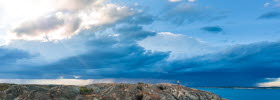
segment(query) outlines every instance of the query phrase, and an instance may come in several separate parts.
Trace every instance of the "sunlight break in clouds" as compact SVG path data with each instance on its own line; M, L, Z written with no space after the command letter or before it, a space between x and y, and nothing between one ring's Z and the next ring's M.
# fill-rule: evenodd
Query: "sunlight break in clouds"
M268 78L266 79L271 81L270 82L260 83L257 85L260 87L280 87L280 78Z
M79 79L0 79L0 83L6 83L23 84L32 84L49 85L87 85L95 83L114 83L114 79L85 79L87 80Z
M135 83L139 82L156 83L170 83L174 82L174 80L170 80L154 79L0 79L0 83L4 83L19 84L31 84L48 85L88 85L96 83Z
M61 0L58 2L55 0L39 0L38 3L34 2L24 2L20 7L12 4L19 4L13 0L8 2L3 1L4 9L8 12L12 11L25 15L31 15L26 18L22 17L23 21L19 22L15 22L18 24L12 24L13 28L9 27L9 39L35 40L46 41L51 41L64 39L69 38L74 35L79 33L80 30L87 29L95 28L97 29L103 26L103 25L112 24L126 17L133 15L133 9L124 6L120 6L113 4L109 4L104 0ZM45 10L38 6L31 6L32 5L40 5L39 2L42 3L46 3L47 6L41 6L46 9L51 8L53 9ZM15 11L12 10L26 8L26 9ZM28 9L25 6L29 6L33 8ZM36 11L33 10L36 9Z

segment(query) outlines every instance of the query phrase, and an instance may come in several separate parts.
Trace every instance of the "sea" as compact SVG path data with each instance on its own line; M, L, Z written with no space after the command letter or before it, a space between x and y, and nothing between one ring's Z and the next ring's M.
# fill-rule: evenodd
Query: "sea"
M234 88L195 88L198 89L208 91L216 94L222 97L223 98L230 100L280 100L280 89L262 89L242 88L238 89Z

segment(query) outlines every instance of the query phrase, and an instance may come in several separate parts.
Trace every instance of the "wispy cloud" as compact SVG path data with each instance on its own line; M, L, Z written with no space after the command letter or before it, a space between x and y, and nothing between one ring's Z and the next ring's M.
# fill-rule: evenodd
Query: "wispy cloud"
M201 55L204 55L208 53L213 52L213 50L211 49L215 48L208 45L208 44L203 41L200 40L193 37L190 37L186 35L181 34L177 34L168 32L161 32L156 35L157 36L152 36L145 39L141 41L139 41L139 44L143 47L148 50L159 51L170 52L169 60L180 59L184 59Z
M181 3L172 5L168 5L164 10L162 14L161 16L160 14L160 18L166 21L166 20L172 22L172 23L180 25L188 23L201 22L210 22L220 20L226 18L226 14L221 11L217 10L214 10L208 7L199 6L193 3L187 2L183 2Z
M280 12L274 11L275 12L271 12L265 13L258 17L258 19L280 19Z
M269 1L264 3L264 7L280 7L280 1L278 0L271 0Z

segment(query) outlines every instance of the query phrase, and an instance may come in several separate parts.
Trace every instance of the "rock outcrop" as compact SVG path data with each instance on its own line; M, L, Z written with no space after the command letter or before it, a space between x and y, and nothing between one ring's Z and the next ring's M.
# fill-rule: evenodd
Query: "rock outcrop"
M224 100L220 97L212 93L200 90L185 87L173 84L146 84L142 83L134 84L126 84L104 83L95 84L83 86L67 86L61 85L63 86L53 85L27 85L5 84L0 84L0 100Z

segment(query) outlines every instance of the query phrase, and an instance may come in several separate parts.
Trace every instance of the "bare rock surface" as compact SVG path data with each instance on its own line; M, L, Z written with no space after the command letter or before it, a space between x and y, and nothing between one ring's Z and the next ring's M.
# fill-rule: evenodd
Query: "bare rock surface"
M178 85L172 84L146 84L142 83L134 84L126 84L104 83L95 84L83 86L55 85L27 85L5 84L0 84L0 100L224 100L220 97L212 93L200 90L190 88Z

